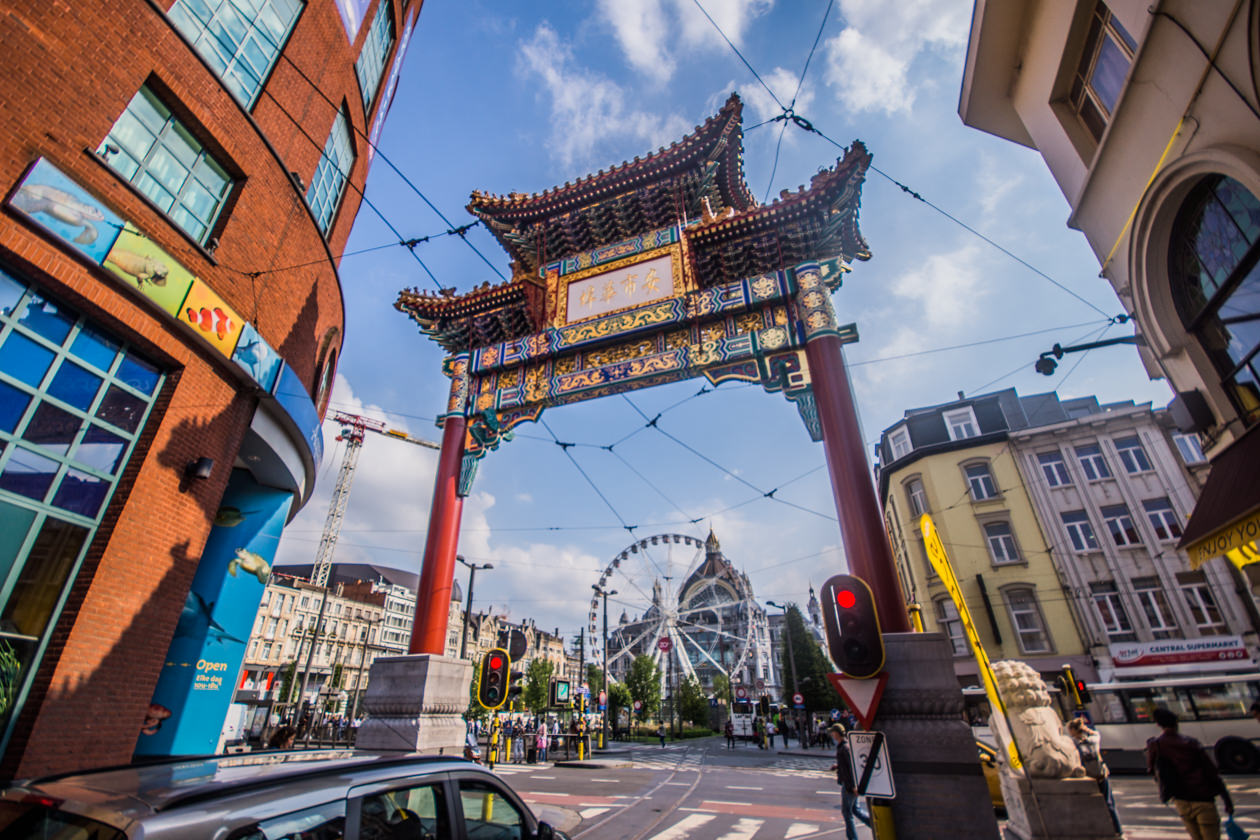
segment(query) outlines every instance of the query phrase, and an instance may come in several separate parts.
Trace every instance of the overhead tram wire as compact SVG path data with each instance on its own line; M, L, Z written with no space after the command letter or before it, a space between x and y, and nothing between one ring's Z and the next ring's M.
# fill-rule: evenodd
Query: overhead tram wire
M807 73L809 65L820 41L831 10L834 4L834 0L829 0L813 44L807 56L790 103L780 116L774 119L784 121L776 145L773 164L763 204L769 203L770 196L778 166L783 139L787 129L787 117L794 113L795 105Z
M399 178L450 228L454 229L458 228L424 194L378 147L362 129L354 128L355 133L360 136ZM281 56L301 77L335 112L340 113L341 109L293 60L286 52L281 52ZM500 279L507 280L503 273L462 233L460 237Z
M324 146L313 138L302 124L285 108L268 88L264 86L263 91L283 114L292 122L297 129L315 148L319 150L320 158L332 162L325 153ZM361 201L365 204L377 215L390 231L401 242L408 241L384 214L366 195L365 191L354 184L353 180L347 176L345 180L345 185L351 187L360 197ZM444 288L424 262L415 252L415 248L408 248L409 252L434 284L441 292Z
M925 198L920 194L872 164L870 169L888 180L908 195L924 204L1000 251L1105 317L1111 317L1107 312L990 238ZM791 105L785 107L756 71L697 0L693 0L735 54L783 111L770 121L785 121L791 121L807 132L814 133L841 150L846 148L819 130L808 120L794 112ZM819 40L816 36L814 48ZM832 6L829 2L828 15ZM827 20L824 14L823 26ZM822 31L820 26L818 38Z
M633 536L637 525L630 525L596 484L569 451L573 444L560 441L545 419L540 418L539 422L552 435L553 443L561 448L565 455L597 494L622 525L620 526Z

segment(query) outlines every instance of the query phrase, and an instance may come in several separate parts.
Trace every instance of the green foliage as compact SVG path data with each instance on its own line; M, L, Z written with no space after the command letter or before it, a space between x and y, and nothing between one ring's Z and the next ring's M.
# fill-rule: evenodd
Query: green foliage
M783 661L786 674L783 702L785 706L791 706L791 660L788 655L788 638L791 642L791 655L795 660L799 689L804 698L806 710L812 712L826 711L843 706L843 700L827 678L827 674L833 671L822 649L809 629L799 608L794 604L787 610L787 631L782 637L784 649Z
M6 714L11 710L18 688L18 678L21 672L21 661L12 645L7 641L0 641L0 714Z
M525 707L535 713L545 711L548 705L550 680L555 666L551 661L538 657L531 661L525 674L524 690L521 698Z
M704 693L699 681L692 675L683 680L678 687L678 708L683 720L702 726L708 722L710 715L708 699Z
M633 706L633 699L628 688L624 683L610 682L608 690L609 698L609 710L610 720L616 720L620 709L626 708L632 710Z
M729 703L731 698L731 684L729 678L724 674L719 673L714 675L712 683L712 688L713 696L717 698L719 703L724 705Z
M603 670L593 663L586 664L586 682L592 695L596 695L603 686Z
M485 720L489 713L478 701L478 694L480 678L480 669L475 662L472 671L472 678L470 682L468 707L465 713L465 719L470 720L474 719Z
M641 716L648 717L655 715L661 705L660 670L649 655L639 655L632 663L625 682L632 699L642 703Z
M279 695L280 702L287 703L292 701L295 688L295 679L297 662L293 661L284 667L281 676L281 683Z
M341 663L337 663L334 667L330 681L331 688L338 689L343 688L343 667Z

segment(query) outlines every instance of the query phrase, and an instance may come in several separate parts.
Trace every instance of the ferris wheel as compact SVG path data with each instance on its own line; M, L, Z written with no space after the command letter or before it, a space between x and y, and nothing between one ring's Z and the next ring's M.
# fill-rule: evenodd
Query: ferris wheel
M722 556L711 533L709 543L681 534L663 534L641 539L622 550L602 572L597 587L609 593L608 675L623 681L635 657L649 655L660 671L663 689L672 670L679 678L694 677L705 687L711 687L714 675L724 674L735 684L757 670L758 640L766 638L767 624L765 613L756 602L746 577L734 569ZM603 596L597 589L589 610L589 629L592 640L602 638ZM592 659L599 662L604 651L596 650Z

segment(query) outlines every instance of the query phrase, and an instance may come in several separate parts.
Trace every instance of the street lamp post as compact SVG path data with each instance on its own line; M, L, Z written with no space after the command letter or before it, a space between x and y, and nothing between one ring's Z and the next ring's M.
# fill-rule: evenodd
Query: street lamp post
M493 569L493 565L489 563L479 564L469 562L461 555L457 555L456 559L462 564L469 568L468 594L466 600L459 655L461 660L466 657L466 646L471 610L475 572L480 569L485 570Z
M785 640L792 677L793 695L800 693L794 654L792 645L788 615L788 607L772 601L766 601L767 605L781 609L783 613L783 621ZM797 721L798 736L800 731L799 716L795 707L795 703L793 699L793 719Z
M591 586L603 599L603 627L602 690L604 697L604 707L600 737L600 746L602 750L607 742L608 714L611 708L610 698L608 692L608 611L607 600L610 595L617 595L617 590L606 590L596 584Z

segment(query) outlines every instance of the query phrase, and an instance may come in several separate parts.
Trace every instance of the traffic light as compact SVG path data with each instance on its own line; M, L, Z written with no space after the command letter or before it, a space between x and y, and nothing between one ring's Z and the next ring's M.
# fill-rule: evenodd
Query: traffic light
M1086 683L1083 679L1077 678L1075 682L1077 696L1081 705L1083 705L1091 701L1092 697Z
M549 705L555 707L568 708L571 703L571 682L568 680L562 680L556 679L551 682L550 689Z
M523 691L523 686L521 682L524 676L523 672L517 671L509 671L508 680L507 698L509 703L515 700Z
M510 669L510 661L506 651L500 648L496 648L487 652L483 657L480 668L477 698L480 705L487 709L493 710L503 705L508 695L508 681Z
M1091 700L1091 695L1084 679L1076 677L1071 666L1064 664L1060 675L1057 679L1067 698L1071 700L1076 708L1080 709Z
M872 592L864 581L852 575L835 575L827 580L822 586L824 623L831 659L847 676L860 679L871 678L878 674L884 665L885 654L881 632Z
M763 717L769 717L770 711L770 699L768 695L763 695L759 698L758 707L759 714Z

